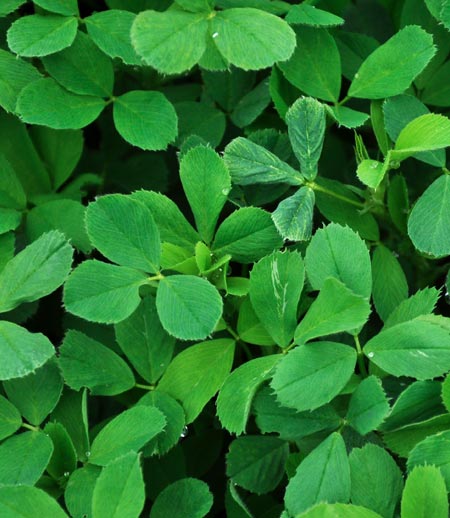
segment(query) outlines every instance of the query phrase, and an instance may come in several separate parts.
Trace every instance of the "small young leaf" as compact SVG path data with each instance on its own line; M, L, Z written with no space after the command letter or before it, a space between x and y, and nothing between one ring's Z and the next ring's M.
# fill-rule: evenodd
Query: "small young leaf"
M131 91L115 98L113 113L114 123L118 132L127 142L144 150L152 151L166 149L169 143L173 142L177 135L177 116L173 106L162 93L154 91Z
M303 25L315 27L332 27L344 24L344 19L331 13L318 8L314 5L310 5L304 3L297 5L292 5L286 17L287 22L293 25Z
M132 315L115 326L115 333L117 342L122 350L138 373L149 383L155 383L165 371L172 357L175 343L175 338L169 335L162 326L157 313L155 297L149 295L143 299L140 305Z
M439 468L431 465L429 466L417 466L412 470L407 479L401 502L401 514L402 518L447 518L448 514L448 501L446 484Z
M191 346L176 356L167 369L158 385L159 389L181 402L186 414L186 423L189 424L195 420L208 402L219 390L230 372L233 362L235 343L230 339L216 339Z
M354 370L356 362L356 351L350 347L342 344L322 341L300 346L291 351L278 363L270 386L275 390L278 400L281 404L299 411L313 410L331 401L345 386Z
M121 194L112 194L99 198L88 206L86 213L86 228L92 244L107 258L121 265L153 273L159 272L160 252L160 238L158 229L150 211L141 203Z
M163 327L171 335L182 340L200 340L205 338L213 332L222 314L223 306L222 298L215 287L205 279L189 275L171 275L160 280L156 297L156 307Z
M384 164L376 160L366 159L361 161L358 165L356 173L360 181L364 184L371 188L376 190L381 182L385 176L387 170Z
M21 415L15 406L3 396L0 395L0 441L11 435L21 427L22 423Z
M295 241L304 241L310 239L312 230L312 224L315 198L314 191L307 187L302 187L293 195L281 201L276 209L272 214L272 218L278 230L284 239Z
M92 497L92 518L110 518L115 516L123 518L135 518L139 516L144 506L145 498L145 487L139 457L136 452L132 451L125 455L111 462L104 467L96 482Z
M26 419L32 425L39 426L56 406L61 396L64 383L57 362L52 359L33 372L24 377L9 380L3 382L4 389L9 399Z
M224 220L217 230L213 246L213 252L217 255L221 255L230 254L235 261L244 263L248 263L256 261L268 254L281 247L282 243L282 239L277 230L273 222L269 213L257 207L244 207L234 212Z
M370 307L368 301L362 297L354 293L338 280L331 277L324 282L317 298L312 304L296 329L294 339L297 344L304 343L314 338L346 331L350 332L365 324L370 313Z
M418 26L407 26L399 31L386 42L371 53L362 64L355 75L349 90L349 96L361 98L376 99L389 97L403 93L431 60L436 51L432 36Z
M313 180L317 175L317 165L321 155L324 138L325 128L325 112L323 104L312 98L300 98L291 106L286 115L286 122L288 126L289 137L295 154L300 164L302 174L309 180Z
M297 515L317 503L325 501L330 503L339 502L349 502L351 486L349 463L343 438L339 433L333 433L322 442L310 453L304 459L300 464L294 476L290 479L286 489L285 498L286 508L290 514ZM364 515L356 515L359 517Z
M241 365L230 374L226 379L220 391L217 401L217 414L223 426L230 432L238 435L244 433L251 408L253 398L260 385L269 377L272 372L274 367L281 358L281 355L270 355L251 360Z
M165 518L171 516L177 516L177 518L204 518L209 512L213 503L213 496L209 490L207 484L200 480L192 478L183 478L167 486L157 497L152 507L150 514L150 518Z
M54 447L52 456L47 466L47 471L53 478L58 479L63 477L67 477L76 469L77 463L77 456L75 448L71 439L66 429L61 423L55 422L48 422L44 429L44 433L48 435L51 439Z
M358 295L367 298L371 295L372 279L369 253L365 244L357 234L349 228L335 224L331 224L318 230L313 237L306 251L305 262L308 279L314 289L321 289L326 278L331 276L339 280Z
M76 37L71 46L55 54L43 58L43 63L47 72L63 86L72 92L77 94L97 96L102 97L110 97L113 91L114 75L112 60L97 48L89 36L79 30Z
M122 412L106 424L97 435L92 443L91 454L89 458L89 462L96 465L105 466L109 464L113 461L131 452L136 452L142 448L147 442L153 438L164 429L166 422L164 415L156 408L142 405L136 406Z
M180 178L187 198L195 218L196 226L202 239L207 243L211 243L218 218L227 200L228 194L231 189L231 180L227 169L220 157L213 150L203 146L199 146L188 151L180 162Z
M373 444L368 444L361 448L354 448L351 452L349 456L351 479L351 500L353 504L359 505L372 510L387 518L393 518L395 509L400 499L403 487L403 480L402 473L392 457L382 448Z
M280 183L284 183L292 185L302 185L304 181L300 173L294 169L271 152L263 147L243 137L239 137L232 140L225 149L224 156L224 160L229 170L233 183L240 185L248 185L260 183L267 184Z
M429 379L439 376L450 370L450 337L447 320L443 317L433 315L418 317L410 321L398 324L383 330L365 344L364 353L371 361L387 372L396 376L409 376L420 380Z
M89 388L94 395L117 395L130 389L135 385L134 375L126 363L114 352L99 342L78 331L70 330L69 329L59 350L59 362L66 384L73 389L78 390L83 387Z
M8 311L25 302L31 302L51 293L59 287L67 277L71 267L73 250L61 232L53 231L45 234L24 249L8 262L0 275L0 312Z
M78 24L76 17L69 17L54 15L48 15L44 16L37 14L21 17L12 24L7 33L7 39L9 48L15 53L21 56L28 57L42 57L62 50L72 44L76 36Z
M45 335L38 333L31 333L24 328L13 323L5 321L0 321L0 356L2 359L0 366L0 380L7 380L25 376L41 366L54 355L54 347Z
M278 64L287 80L306 94L327 101L337 102L339 96L341 84L341 62L339 52L335 40L326 29L303 26L296 29L297 45L292 57L285 63Z
M352 394L349 405L346 419L350 425L361 435L365 435L371 431L377 429L383 421L390 409L388 401L380 380L374 376L369 376L360 383Z
M164 12L148 11L141 12L136 18L131 29L131 40L136 51L148 65L165 74L174 74L183 72L193 67L200 59L206 48L206 39L208 24L205 13L190 13L185 11L172 9ZM181 55L178 49L184 49Z
M293 337L295 328L297 324L297 309L304 283L304 265L300 254L296 252L277 252L265 257L255 264L250 274L250 289L249 293L251 302L256 314L276 343L281 347L285 347L289 345Z
M22 486L6 486L0 488L0 514L7 518L34 518L37 516L45 516L55 518L68 518L68 515L64 512L55 499L43 490L34 487Z
M17 486L22 485L34 485L40 478L49 463L53 450L53 445L50 437L41 431L37 432L32 432L28 431L9 438L0 445L0 486L5 485Z
M220 52L229 63L245 70L257 70L272 66L275 62L284 61L290 58L295 48L295 33L283 19L258 9L242 7L237 9L228 9L216 12L216 16L211 21L211 33L215 44Z
M117 9L111 9L106 11L97 12L85 18L84 21L89 35L97 46L106 54L112 58L120 58L125 64L132 65L140 65L142 62L141 58L137 55L131 43L130 33L132 25L136 17L133 13Z
M227 470L227 474L234 483L252 492L259 494L267 493L277 487L281 480L284 474L285 466L289 451L288 443L276 437L264 436L245 436L235 439L231 444L226 458Z
M66 282L64 288L64 303L67 310L71 313L91 321L103 323L118 323L132 314L140 304L139 287L146 282L148 276L138 271L125 267L108 264L95 260L90 260L84 262L73 271Z
M105 101L99 97L89 96L81 96L70 92L61 87L53 78L44 78L33 82L26 86L21 92L18 99L16 109L22 120L27 123L41 125L56 129L79 129L85 127L96 119L105 107Z

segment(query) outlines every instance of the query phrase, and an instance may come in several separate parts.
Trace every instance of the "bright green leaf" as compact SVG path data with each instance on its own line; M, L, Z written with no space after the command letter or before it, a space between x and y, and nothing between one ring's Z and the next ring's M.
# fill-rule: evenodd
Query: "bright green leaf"
M68 518L67 514L64 512L55 499L50 496L43 490L34 487L22 486L9 486L4 487L0 487L0 514L5 518L36 518L36 516L45 516L55 518Z
M0 441L11 435L21 427L22 421L21 416L19 412L15 406L3 396L0 395Z
M402 301L391 313L385 323L385 328L404 322L406 322L422 315L426 315L432 313L437 303L439 296L439 292L436 288L430 287L418 291L413 295L407 299Z
M63 15L69 16L72 15L78 15L78 9L77 0L33 0L33 3L41 7L46 10Z
M92 518L92 498L95 485L98 478L102 470L97 466L86 464L86 465L74 471L67 482L64 494L64 500L67 508L73 518Z
M331 13L318 8L314 5L309 5L305 3L297 5L292 5L286 17L287 22L293 25L297 24L301 25L317 27L332 27L341 25L344 23L344 19Z
M281 201L276 209L272 214L272 218L278 230L284 239L295 241L304 241L310 239L312 230L313 215L315 198L314 191L306 186L298 190L295 194Z

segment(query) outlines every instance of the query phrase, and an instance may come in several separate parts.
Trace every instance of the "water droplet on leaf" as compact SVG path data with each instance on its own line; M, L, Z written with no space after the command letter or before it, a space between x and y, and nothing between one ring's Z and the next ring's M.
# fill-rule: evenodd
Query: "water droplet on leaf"
M188 427L186 426L185 425L180 435L181 438L183 438L187 436L188 434Z
M374 357L374 353L373 352L369 352L368 355L369 358L373 358Z
M217 38L219 34L218 32L214 32L212 35L212 38Z

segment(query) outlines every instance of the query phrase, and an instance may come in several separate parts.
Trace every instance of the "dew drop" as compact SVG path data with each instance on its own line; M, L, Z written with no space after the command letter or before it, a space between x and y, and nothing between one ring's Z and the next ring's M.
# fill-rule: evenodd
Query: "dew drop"
M450 305L450 294L447 290L444 295L444 299L446 303Z
M212 35L212 38L217 38L219 34L218 32L214 32Z
M188 434L188 427L186 426L184 426L182 431L180 435L181 438L183 438L187 436Z
M64 471L64 477L68 478L70 476L70 472L66 471L65 473Z
M229 194L230 190L230 188L225 188L223 189L222 190L222 194L226 196Z
M355 73L354 78L357 79L359 78L359 73Z
M373 352L369 352L368 355L369 358L373 358L374 357L374 353Z
M86 453L85 451L85 456L88 457L90 457L91 453L92 452L88 451Z

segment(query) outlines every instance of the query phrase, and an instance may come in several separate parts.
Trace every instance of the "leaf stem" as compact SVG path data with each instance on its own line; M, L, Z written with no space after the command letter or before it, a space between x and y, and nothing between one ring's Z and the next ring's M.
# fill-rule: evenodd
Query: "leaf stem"
M155 386L153 385L149 385L137 383L135 385L136 388L145 389L143 390L148 390L150 391L155 389Z
M314 182L308 182L306 185L311 188L315 191L321 192L335 198L350 204L357 207L361 209L365 209L365 204L361 202L353 200L342 195L334 192Z
M32 431L36 431L34 432L40 431L40 430L39 426L34 426L28 423L23 422L22 425L22 427L26 428Z
M164 275L159 272L156 275L148 277L147 280L147 281L151 282L154 281L158 281L164 279Z
M356 347L357 353L357 359L359 368L361 373L364 377L368 377L368 372L364 361L364 357L358 335L354 335L354 339Z

